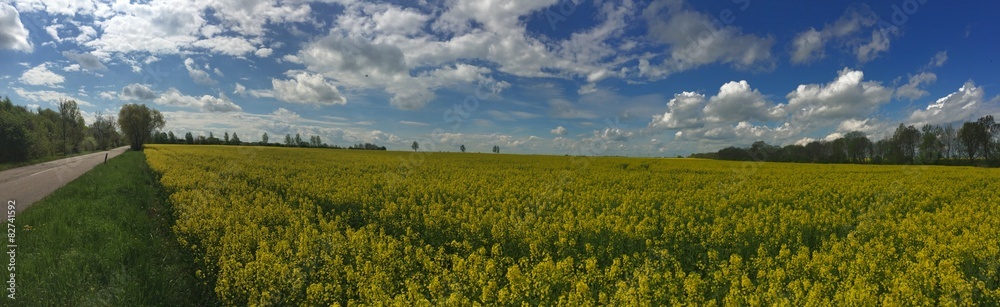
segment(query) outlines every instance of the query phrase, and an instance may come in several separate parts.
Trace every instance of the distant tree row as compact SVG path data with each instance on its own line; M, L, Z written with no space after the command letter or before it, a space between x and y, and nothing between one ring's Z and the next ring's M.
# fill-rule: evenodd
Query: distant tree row
M691 157L744 161L800 162L805 163L863 163L886 164L928 164L973 165L981 164L996 165L1000 164L1000 126L990 114L973 122L966 122L956 129L950 124L946 126L934 125L925 125L919 129L913 126L899 125L892 135L877 141L870 140L865 133L858 131L849 132L842 137L829 141L813 141L803 145L774 146L761 141L754 142L749 148L728 147L713 153L695 154Z
M123 145L126 141L118 131L118 125L114 116L98 114L94 123L87 126L76 102L72 100L63 100L59 101L57 110L39 108L30 111L27 107L14 105L8 96L0 101L0 163L20 162L47 157L62 156L88 151L102 150Z
M262 133L260 142L243 142L235 131L231 134L226 130L221 139L215 136L213 132L209 132L208 137L201 135L196 136L188 131L182 138L170 131L165 132L161 131L156 131L150 137L151 143L160 144L180 144L203 145L237 145L260 146L292 147L315 148L346 149L337 145L331 145L323 142L320 136L309 136L308 141L304 140L300 134L293 135L289 134L285 135L282 142L270 142L270 136L266 133ZM369 143L360 143L345 148L348 149L377 150L386 150L386 146L379 146Z

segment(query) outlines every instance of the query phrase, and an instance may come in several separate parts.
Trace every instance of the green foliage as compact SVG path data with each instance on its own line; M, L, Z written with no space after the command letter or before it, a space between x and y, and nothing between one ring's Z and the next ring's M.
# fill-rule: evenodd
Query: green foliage
M131 104L127 104L121 107L118 118L118 123L127 141L130 145L132 150L142 150L144 145L155 130L161 129L165 124L162 114L157 110L148 108L146 105Z

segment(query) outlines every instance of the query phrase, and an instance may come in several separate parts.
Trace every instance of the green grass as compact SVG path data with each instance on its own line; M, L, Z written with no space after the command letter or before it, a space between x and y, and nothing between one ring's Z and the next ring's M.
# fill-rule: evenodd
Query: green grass
M45 198L17 216L17 293L16 304L27 306L190 306L218 305L210 288L195 277L193 261L190 255L183 252L170 229L173 218L164 192L146 163L143 153L129 151L97 167Z

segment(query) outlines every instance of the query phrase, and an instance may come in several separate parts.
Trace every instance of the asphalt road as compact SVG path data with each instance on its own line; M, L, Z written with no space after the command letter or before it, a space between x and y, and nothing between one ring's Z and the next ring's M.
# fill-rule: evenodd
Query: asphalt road
M4 202L3 208L7 208L8 202L12 200L16 202L16 212L20 213L36 202L90 170L97 165L103 163L107 152L109 159L122 153L129 148L127 146L106 151L57 160L21 167L0 172L0 201Z

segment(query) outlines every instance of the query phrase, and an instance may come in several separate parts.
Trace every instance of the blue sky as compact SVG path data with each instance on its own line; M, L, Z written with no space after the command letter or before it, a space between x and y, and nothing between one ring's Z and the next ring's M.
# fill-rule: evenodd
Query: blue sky
M0 3L0 93L23 105L51 107L60 99L76 99L89 123L98 112L114 115L123 103L144 103L164 112L168 131L199 134L237 132L243 141L257 141L265 131L275 141L286 134L319 135L324 142L344 146L365 141L405 151L415 139L426 150L456 151L462 143L472 151L489 152L494 144L509 153L657 156L685 155L763 140L773 144L790 144L829 138L857 129L879 139L901 122L914 125L955 123L999 112L1000 26L994 15L1000 4L991 2L912 0L843 3L838 1L605 1L541 0L349 1L272 1L230 0L107 2L88 0L19 0Z

